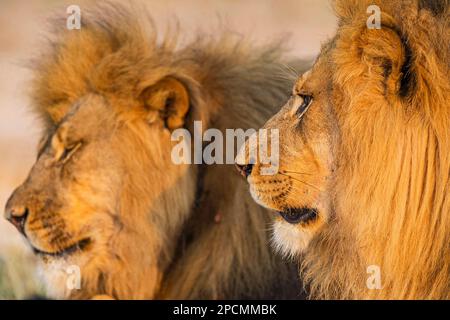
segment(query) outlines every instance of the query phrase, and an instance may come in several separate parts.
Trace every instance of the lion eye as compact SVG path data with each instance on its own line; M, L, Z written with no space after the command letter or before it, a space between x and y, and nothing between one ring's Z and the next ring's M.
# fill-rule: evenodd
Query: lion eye
M78 150L81 145L81 142L73 144L72 144L65 147L59 159L59 161L60 161L64 163L68 160L69 160L72 155Z
M300 119L308 109L312 101L312 96L308 95L300 94L298 95L302 100L302 102L298 109L297 108L296 114Z

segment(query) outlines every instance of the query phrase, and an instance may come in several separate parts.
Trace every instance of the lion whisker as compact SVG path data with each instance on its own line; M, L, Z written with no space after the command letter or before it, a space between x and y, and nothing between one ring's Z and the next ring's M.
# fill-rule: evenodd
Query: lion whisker
M300 172L294 171L284 170L281 172L286 173L300 174L305 175L314 175L310 173Z
M311 187L317 190L322 192L324 190L322 190L316 186L312 184L298 179L291 176L287 174L281 173L282 172L278 173L282 175L290 178L301 183Z
M296 79L300 76L297 70L296 70L291 66L284 63L282 63L282 65L288 73L288 74L292 76Z

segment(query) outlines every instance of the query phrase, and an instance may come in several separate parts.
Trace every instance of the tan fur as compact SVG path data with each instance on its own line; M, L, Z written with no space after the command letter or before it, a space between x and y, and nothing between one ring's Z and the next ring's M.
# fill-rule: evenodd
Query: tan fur
M179 298L298 298L300 293L294 269L271 252L268 245L267 226L271 216L253 202L239 176L230 165L201 166L193 165L175 165L169 157L174 144L170 139L170 130L183 124L191 130L193 120L202 120L204 129L211 127L221 129L259 127L274 111L273 106L287 98L286 88L290 81L285 75L280 45L256 47L229 34L202 35L180 48L175 31L158 40L151 20L142 8L134 9L111 3L104 3L82 11L82 30L66 31L65 20L53 20L54 32L47 50L34 62L33 100L37 112L45 120L46 128L39 156L26 182L14 192L8 203L7 210L27 206L30 212L24 229L33 247L45 252L58 252L86 237L89 241L73 253L57 257L39 254L44 262L43 271L50 295L56 297L84 298L109 296L118 299ZM81 290L67 290L67 268L73 265L80 266L82 279ZM172 92L177 96L173 117L161 108L162 101ZM190 110L186 115L187 93Z
M288 104L266 124L266 128L280 130L280 173L270 178L259 175L261 164L257 163L248 178L254 198L265 206L279 211L290 212L295 208L315 208L319 215L306 223L290 224L280 218L274 226L274 245L287 254L301 257L302 275L309 284L311 298L450 299L450 109L449 26L450 14L448 1L380 1L342 0L334 3L340 24L336 37L324 46L313 68L298 81ZM370 30L366 27L367 7L376 3L382 11L382 28ZM381 287L369 289L372 266L380 267ZM301 117L297 112L305 95L312 96L312 103Z

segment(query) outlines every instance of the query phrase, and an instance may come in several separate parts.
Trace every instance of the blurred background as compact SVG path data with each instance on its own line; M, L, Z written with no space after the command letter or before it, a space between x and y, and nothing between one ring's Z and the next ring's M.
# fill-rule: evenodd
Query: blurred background
M35 274L34 262L24 242L12 226L3 219L3 209L8 196L25 178L35 159L40 130L38 121L29 111L28 89L27 82L30 78L30 73L24 66L28 60L39 47L39 43L45 33L45 18L50 15L59 14L66 16L66 8L73 4L79 5L83 17L83 6L93 1L23 0L0 0L0 236L0 299L23 298L40 292L40 285ZM148 6L160 30L164 30L164 23L178 17L185 37L199 30L206 32L217 29L219 25L249 37L259 44L274 38L283 37L291 50L290 54L299 57L313 57L318 53L321 43L333 35L336 25L329 0L139 0Z

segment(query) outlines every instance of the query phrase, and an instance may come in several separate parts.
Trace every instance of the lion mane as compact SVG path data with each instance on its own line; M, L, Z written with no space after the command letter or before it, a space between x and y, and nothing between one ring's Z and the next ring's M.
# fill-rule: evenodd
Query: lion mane
M450 102L449 35L450 11L448 1L378 1L345 0L334 2L339 21L339 29L335 38L321 50L323 58L328 58L334 86L340 86L342 94L332 97L334 104L347 106L353 111L335 115L341 123L341 150L338 155L333 199L336 214L315 238L302 258L302 275L310 285L312 298L436 299L450 299ZM366 23L368 16L367 9L373 3L381 8L381 30L367 30ZM379 266L382 288L369 289L366 283L373 270L370 266Z
M285 60L279 44L257 47L235 35L223 32L209 36L201 35L183 46L178 39L178 28L168 29L164 39L159 39L151 18L140 8L130 8L110 2L104 2L88 9L83 8L81 30L65 30L65 20L57 19L51 23L54 30L49 37L49 45L33 63L34 75L32 99L36 112L43 119L47 134L53 130L57 121L65 116L66 107L90 91L105 96L125 106L136 104L137 94L146 83L152 83L167 76L173 76L182 81L188 89L190 97L189 121L202 119L204 129L217 128L223 132L228 128L257 128L276 111L274 107L287 98L291 79L285 76L285 63L295 66L302 66L299 62ZM246 186L231 165L192 166L196 200L190 199L183 190L186 184L172 187L180 189L162 211L155 216L149 217L142 211L134 221L123 221L128 229L147 224L152 224L154 248L147 248L156 255L161 279L152 295L146 290L144 273L132 264L141 258L136 255L118 265L110 266L106 260L99 268L100 274L83 275L82 286L91 293L104 294L117 298L168 298L177 299L206 298L299 298L301 290L298 285L296 269L272 253L268 244L267 225L271 219L268 211L254 203L246 190ZM159 184L147 179L147 185L139 186L135 199L145 199L149 193L160 193ZM186 206L186 201L191 209L184 214L171 214ZM132 245L125 241L116 244L125 250ZM131 148L126 145L111 145L111 148ZM108 279L109 274L123 275L113 279ZM166 156L160 161L169 161ZM149 146L154 142L146 141Z

